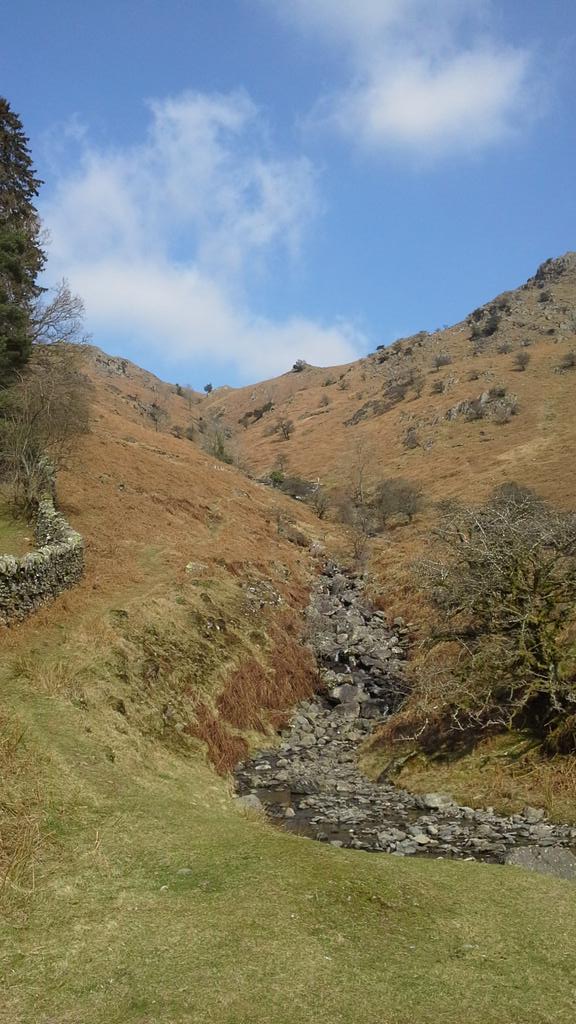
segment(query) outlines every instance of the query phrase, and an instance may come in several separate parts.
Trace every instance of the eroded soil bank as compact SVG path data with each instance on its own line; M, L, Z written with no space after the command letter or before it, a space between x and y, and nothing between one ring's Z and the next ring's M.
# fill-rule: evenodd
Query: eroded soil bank
M390 623L383 612L374 610L364 595L364 579L346 574L329 563L320 578L308 612L310 640L321 669L325 690L296 709L289 728L282 734L280 747L262 752L236 768L236 787L249 805L263 805L268 815L290 831L338 846L405 856L464 858L495 862L521 862L545 871L550 864L563 877L576 877L576 861L569 849L576 846L576 827L548 823L542 810L527 807L523 813L503 818L489 809L478 810L456 804L443 794L413 795L388 781L373 782L363 775L356 764L359 748L373 729L398 708L407 692L404 671L408 632L402 619Z

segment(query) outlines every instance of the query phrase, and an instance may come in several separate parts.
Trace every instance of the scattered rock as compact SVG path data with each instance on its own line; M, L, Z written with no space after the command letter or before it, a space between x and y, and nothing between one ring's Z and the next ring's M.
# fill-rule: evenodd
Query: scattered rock
M244 809L255 812L263 813L265 809L261 800L253 793L249 793L238 797L237 800L238 805Z
M434 810L438 810L449 807L452 803L451 797L440 793L429 793L420 798L421 805L426 808Z
M506 853L505 864L521 867L531 871L536 872L571 881L576 881L576 856L569 850L558 846L542 848L538 846L527 846L514 849Z
M524 807L522 814L525 819L531 824L535 824L541 822L545 816L545 811L541 808L535 808L529 805Z
M346 683L335 688L332 692L333 698L343 704L346 704L350 702L355 702L359 700L361 691L357 685Z
M206 564L199 562L189 562L186 566L186 572L190 575L197 576L201 576L208 570L208 566Z

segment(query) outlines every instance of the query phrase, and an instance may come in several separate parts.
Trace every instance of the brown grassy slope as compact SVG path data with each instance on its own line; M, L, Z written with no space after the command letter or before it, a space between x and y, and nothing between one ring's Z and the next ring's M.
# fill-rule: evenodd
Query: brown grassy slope
M431 335L418 335L350 365L329 369L310 368L247 388L214 392L203 404L204 413L219 417L232 431L245 460L259 474L267 472L283 457L289 471L333 485L349 477L364 462L368 479L402 475L420 483L431 499L455 496L477 501L494 485L512 478L534 487L560 503L571 502L576 495L576 482L572 469L576 420L572 401L576 371L554 372L563 355L576 347L576 254L570 254L545 266L528 284L486 306L486 318L494 307L500 316L499 328L476 355L467 321ZM446 420L446 412L462 400L476 398L489 388L502 385L518 397L518 414L504 426L488 421ZM274 410L246 429L238 424L244 414L270 400L274 401ZM292 418L296 429L290 441L282 441L269 430L279 416ZM383 402L389 411L370 410L357 424L345 425L369 402ZM409 451L402 444L407 428L415 427L419 446ZM395 403L390 389L412 377L404 399ZM522 350L532 357L525 372L515 371L514 358ZM446 353L452 363L435 370L434 357ZM431 393L438 380L443 382L443 394ZM510 346L511 352L497 352L502 345ZM527 349L520 346L525 338L531 344Z
M92 426L67 471L59 475L58 492L64 512L86 540L86 574L81 583L27 621L0 633L1 648L10 661L42 649L44 666L55 664L54 675L69 677L72 670L63 671L56 652L94 646L94 636L103 648L122 648L124 632L129 634L131 668L138 663L145 635L161 633L152 656L141 661L148 674L151 657L163 677L166 659L176 664L194 656L177 637L191 621L195 644L203 646L211 628L221 643L213 644L204 671L209 696L201 708L193 692L186 693L188 716L196 706L197 734L206 741L214 763L225 769L244 751L232 740L237 721L255 714L254 707L263 707L262 727L311 690L314 667L299 645L299 613L306 602L313 566L308 551L278 534L278 517L297 513L299 530L312 540L321 527L311 512L203 452L196 443L156 429L143 409L156 400L169 410L170 422L185 421L189 401L145 371L92 349L87 352L85 371L93 384ZM224 730L216 723L219 691L228 725ZM240 671L244 684L239 698L232 683ZM136 677L127 688L131 696L143 682ZM69 652L60 657L73 664Z
M157 398L170 413L170 422L184 421L188 411L186 399L177 397L173 388L131 365L121 376L108 370L106 358L95 349L88 354L86 371L94 386L91 433L83 440L70 468L61 475L58 488L63 508L87 541L87 576L79 588L64 599L70 605L91 601L94 590L109 596L129 589L134 584L184 578L188 562L205 562L207 574L221 569L236 575L244 568L275 577L277 565L291 572L296 580L305 579L309 567L304 554L277 534L277 510L294 506L290 501L205 453L195 442L171 436L165 426L159 431L139 407ZM297 509L305 529L314 532L317 523L307 509Z

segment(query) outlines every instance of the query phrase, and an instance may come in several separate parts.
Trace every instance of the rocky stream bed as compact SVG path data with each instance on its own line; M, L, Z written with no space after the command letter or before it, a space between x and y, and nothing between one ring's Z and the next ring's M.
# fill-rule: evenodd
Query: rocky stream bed
M406 856L455 858L517 864L576 880L576 827L547 822L541 809L525 808L522 814L503 817L488 808L481 810L455 804L446 794L413 795L386 780L373 782L360 771L357 762L358 749L372 731L400 706L407 692L404 669L409 631L401 618L391 622L365 598L363 577L348 575L330 563L320 577L308 611L310 640L322 672L323 691L297 708L279 746L262 751L236 768L236 788L245 805L264 809L271 819L289 831L336 846Z

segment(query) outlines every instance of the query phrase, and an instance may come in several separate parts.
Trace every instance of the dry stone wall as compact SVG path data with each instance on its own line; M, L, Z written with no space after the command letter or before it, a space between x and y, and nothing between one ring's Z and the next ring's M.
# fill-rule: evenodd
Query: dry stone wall
M84 564L84 545L82 536L72 529L63 516L56 509L52 498L47 496L40 502L36 519L35 533L38 546L34 551L21 557L0 556L0 624L5 625L24 619L41 605L77 583L83 574Z

